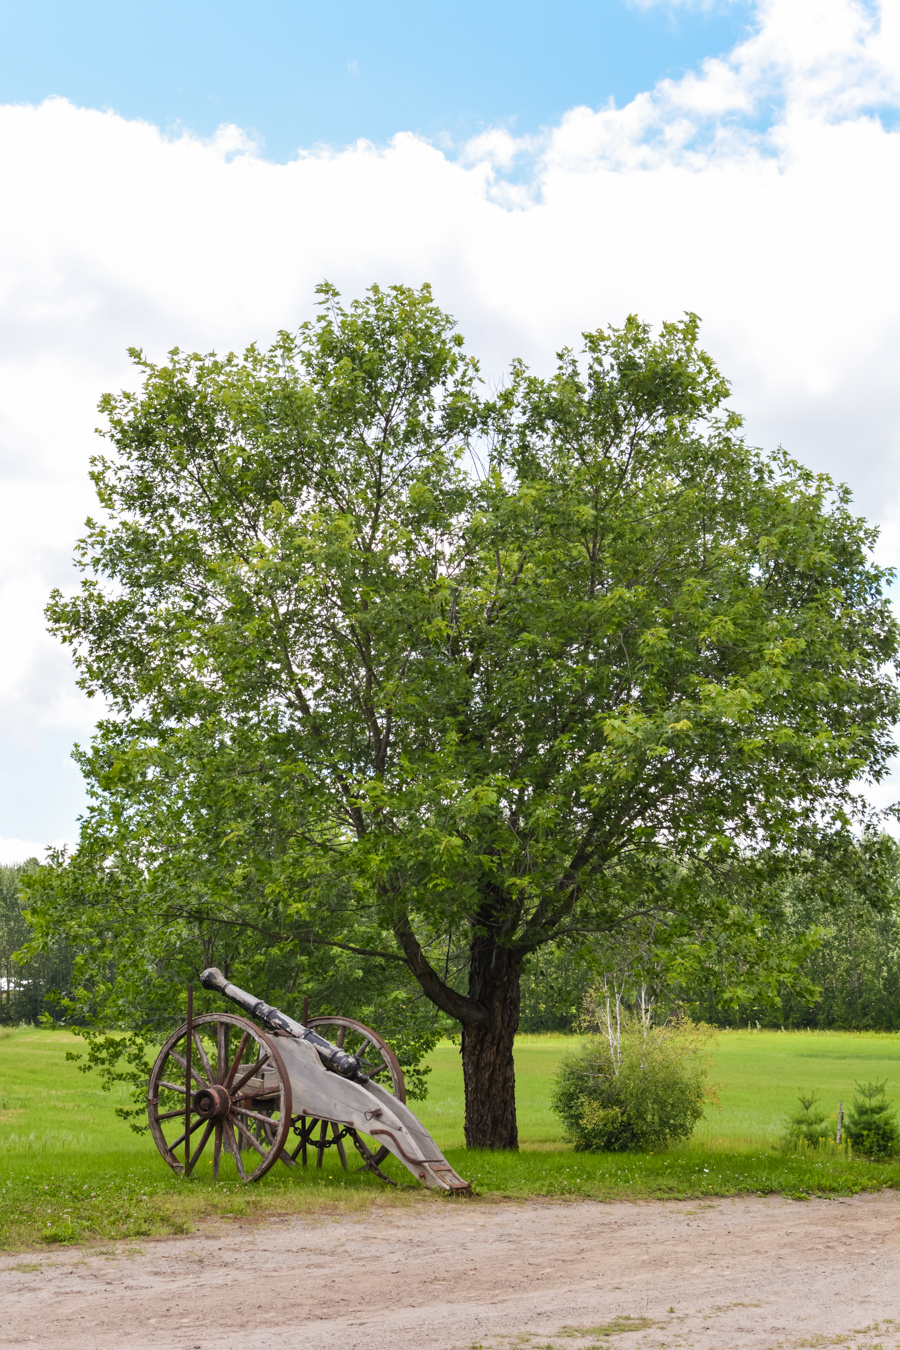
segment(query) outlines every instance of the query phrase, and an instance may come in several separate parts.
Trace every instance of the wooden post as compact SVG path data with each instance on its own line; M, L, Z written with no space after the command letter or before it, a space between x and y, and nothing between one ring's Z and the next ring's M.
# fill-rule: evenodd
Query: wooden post
M193 1024L193 985L189 983L187 991L187 1027L185 1057L185 1153L184 1176L188 1176L191 1150L190 1125L192 1096L191 1089L191 1075Z

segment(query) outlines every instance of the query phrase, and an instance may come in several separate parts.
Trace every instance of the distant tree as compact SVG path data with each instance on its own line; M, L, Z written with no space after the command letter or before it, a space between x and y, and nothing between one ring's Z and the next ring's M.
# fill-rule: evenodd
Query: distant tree
M900 845L887 834L866 834L835 858L825 850L817 857L798 855L777 886L781 901L772 915L785 937L810 940L798 968L803 980L769 988L767 999L752 998L722 999L723 990L735 988L733 965L714 956L704 971L690 976L679 992L683 1004L698 1016L722 1025L740 1025L755 1020L791 1028L900 1031Z
M320 319L238 359L175 352L159 367L133 351L143 389L103 399L112 451L92 466L102 512L78 549L82 591L50 601L50 625L74 651L82 687L108 703L91 748L78 755L91 795L76 856L38 874L30 894L42 942L87 924L100 934L92 980L98 1006L114 1007L119 983L104 995L101 968L119 942L134 959L117 967L134 982L153 964L129 943L128 912L142 935L244 931L242 950L330 950L414 980L432 1004L461 1025L469 1145L516 1146L513 1052L523 965L553 939L625 932L652 919L656 946L738 946L753 990L753 952L770 975L779 966L764 908L739 908L697 878L720 865L733 868L846 839L865 809L856 784L882 778L900 708L893 669L899 635L871 549L876 532L850 512L848 492L788 459L748 448L724 403L729 387L698 343L697 319L665 324L657 338L639 321L585 335L583 352L564 351L546 380L517 365L496 399L481 398L475 365L428 290L374 289L348 308L324 285ZM691 864L674 875L671 855Z
M529 1033L552 1032L573 1032L576 1028L581 1005L592 980L592 967L580 945L559 942L543 945L523 968L521 979L521 1008L519 1031Z
M39 867L38 859L32 858L19 865L0 865L0 1014L0 1022L36 1022L44 1012L59 1016L60 1009L54 995L66 989L71 983L74 955L67 941L58 937L49 942L43 951L36 951L30 960L23 954L33 935L24 910L23 897L23 881Z
M822 885L814 870L800 869L788 893L788 923L797 932L817 927L824 936L803 964L805 972L820 991L814 1002L798 998L792 989L783 990L781 1022L784 1026L863 1030L900 1030L900 848L894 839L883 838L880 842L885 854L878 865L869 854L862 862L876 886L855 884L851 873L837 886Z
M22 978L22 970L13 957L30 935L22 910L19 894L19 882L23 868L13 865L0 865L0 976L3 982L0 986L0 1021L9 1023L14 1020L13 1004Z

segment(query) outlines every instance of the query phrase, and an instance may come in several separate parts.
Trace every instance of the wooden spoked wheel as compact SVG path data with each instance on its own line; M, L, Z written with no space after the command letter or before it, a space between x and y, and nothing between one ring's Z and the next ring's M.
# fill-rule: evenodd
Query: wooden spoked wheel
M342 1050L359 1059L363 1070L367 1075L404 1104L406 1100L404 1076L399 1061L384 1039L374 1030L351 1018L336 1015L310 1018L307 1025Z
M205 1014L193 1020L190 1048L190 1094L187 1089L187 1023L174 1031L163 1045L150 1076L148 1091L148 1116L151 1133L162 1157L178 1174L189 1175L199 1166L210 1167L213 1178L258 1181L281 1155L291 1126L291 1085L275 1040L245 1019L232 1014Z
M406 1099L404 1076L398 1059L385 1040L376 1031L353 1019L338 1015L308 1018L307 1025L333 1044L359 1059L365 1073L404 1104ZM288 1141L285 1159L305 1165L313 1162L320 1169L329 1150L334 1147L340 1167L348 1171L357 1156L362 1158L362 1168L375 1171L390 1152L384 1145L374 1150L357 1131L332 1121L298 1115L292 1123L296 1142Z

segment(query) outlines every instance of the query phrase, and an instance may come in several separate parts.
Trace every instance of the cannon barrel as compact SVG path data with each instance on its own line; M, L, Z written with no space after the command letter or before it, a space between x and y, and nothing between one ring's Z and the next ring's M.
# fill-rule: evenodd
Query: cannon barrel
M214 990L235 1003L260 1021L272 1031L278 1031L307 1042L315 1048L324 1064L345 1077L363 1085L369 1081L356 1058L347 1054L311 1029L230 982L218 968L213 967L203 971L200 977L203 987Z

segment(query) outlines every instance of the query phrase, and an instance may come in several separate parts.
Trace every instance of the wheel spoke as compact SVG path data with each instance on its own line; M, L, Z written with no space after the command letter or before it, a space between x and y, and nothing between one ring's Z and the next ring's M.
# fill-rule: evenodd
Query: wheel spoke
M205 1123L202 1118L200 1118L192 1124L189 1131L182 1131L180 1136L167 1146L170 1153L174 1153L175 1149L184 1142L187 1133L192 1134ZM183 1115L183 1111L176 1114Z
M322 1119L317 1152L317 1160L316 1165L317 1169L321 1169L324 1156L327 1144L328 1122Z
M169 1052L170 1057L177 1062L183 1071L187 1071L186 1059L173 1048ZM203 1080L195 1070L191 1066L191 1077L200 1089L208 1085ZM185 1091L183 1086L181 1092Z
M270 1057L267 1051L256 1062L252 1067L248 1069L232 1087L232 1093L236 1095L247 1082L268 1062Z
M221 1021L216 1025L217 1064L216 1083L223 1083L226 1071L228 1052L228 1024Z
M302 1163L305 1167L307 1163L307 1146L311 1133L318 1121L314 1119L307 1123L307 1117L304 1115L299 1117L294 1117L294 1124L299 1118L300 1124L300 1136L296 1145L291 1154L292 1159L296 1161L298 1154L302 1153Z
M369 1069L369 1065L364 1058L365 1051L373 1044L368 1037L364 1037L361 1043L353 1053L360 1065L364 1067L369 1076L373 1076Z
M260 1155L264 1159L269 1156L270 1149L264 1149L260 1143L248 1129L241 1120L235 1119L233 1123L247 1141Z
M223 1130L222 1125L217 1123L215 1127L214 1153L213 1160L213 1179L218 1180L221 1159L223 1135Z
M230 1122L227 1121L223 1123L224 1141L235 1162L237 1170L241 1180L246 1180L246 1174L234 1136Z
M384 1147L380 1148L377 1153L373 1153L358 1132L351 1128L348 1133L363 1161L362 1167L355 1169L357 1171L367 1171L375 1174L382 1180L393 1186L397 1185L396 1181L380 1170L379 1165L389 1154L389 1150Z
M317 1120L310 1120L309 1124L305 1131L303 1139L303 1165L306 1166L308 1161L307 1150L312 1141L312 1134L315 1127L318 1122ZM303 1117L304 1123L307 1117Z
M191 1157L188 1165L185 1171L185 1175L189 1175L192 1171L197 1161L204 1149L214 1128L214 1124L211 1121L207 1123L206 1129L196 1149Z
M236 1106L232 1106L232 1114L243 1116L267 1127L271 1126L276 1124L271 1117L244 1107Z
M183 1108L180 1109L158 1114L156 1118L160 1121L166 1121L177 1117L183 1119L185 1114Z
M196 1029L193 1029L193 1041L199 1055L208 1083L212 1083L215 1081L212 1068L204 1046Z
M231 1088L236 1073L239 1066L248 1042L250 1038L249 1032L244 1031L241 1037L236 1055L229 1069L224 1085L227 1089Z
M332 1131L335 1144L344 1170L348 1170L348 1164L342 1140L340 1136L341 1132L341 1127L336 1123L332 1123Z
M161 1080L158 1085L158 1088L171 1090L184 1095L186 1091L184 1083L178 1084L165 1080Z

